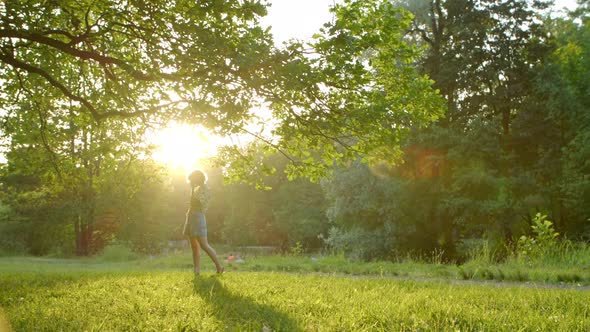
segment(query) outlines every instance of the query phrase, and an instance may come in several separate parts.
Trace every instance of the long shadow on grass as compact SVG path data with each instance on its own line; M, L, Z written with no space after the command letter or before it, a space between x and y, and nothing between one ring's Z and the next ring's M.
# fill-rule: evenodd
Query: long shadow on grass
M196 277L193 282L195 293L204 299L213 306L213 310L216 318L230 328L238 328L241 330L265 330L269 329L275 331L304 331L297 325L296 321L269 305L260 303L252 299L230 291L215 277L208 278Z

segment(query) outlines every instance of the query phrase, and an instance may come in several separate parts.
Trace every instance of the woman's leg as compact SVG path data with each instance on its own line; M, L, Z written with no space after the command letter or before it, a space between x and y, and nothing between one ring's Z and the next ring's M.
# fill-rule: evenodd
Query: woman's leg
M194 270L195 274L201 273L200 272L200 247L199 242L196 238L190 237L189 236L189 240L192 250L194 266Z
M208 244L207 237L198 237L198 241L200 245L206 252L215 264L217 272L223 272L223 267L220 263L217 257L217 255L214 249Z

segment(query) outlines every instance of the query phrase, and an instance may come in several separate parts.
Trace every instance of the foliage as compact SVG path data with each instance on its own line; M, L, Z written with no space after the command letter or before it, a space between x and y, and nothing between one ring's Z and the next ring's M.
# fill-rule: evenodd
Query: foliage
M6 96L1 108L17 112L23 102L47 103L40 110L47 117L66 118L60 108L99 124L118 122L122 119L141 119L134 125L139 129L145 128L147 120L160 123L175 120L203 125L219 135L245 133L261 139L272 151L281 151L293 161L286 169L291 176L307 176L316 181L328 171L335 159L340 161L361 156L368 161L399 161L399 141L408 127L425 125L442 115L441 100L430 86L433 82L416 72L411 64L418 54L416 49L404 42L402 33L409 23L410 15L384 1L349 1L334 7L335 21L327 24L311 45L294 42L282 49L273 48L270 30L260 27L259 18L266 14L266 5L259 1L230 1L203 4L186 1L119 4L111 0L67 2L31 0L1 4L0 61L6 65L0 72L1 83ZM233 146L227 148L219 163L233 165L228 170L230 177L245 179L250 171L262 167L249 154L256 151ZM276 125L271 128L273 139L251 131L248 126L256 117L252 110L263 104L271 109ZM48 92L41 98L35 89Z
M442 100L431 87L432 83L426 76L418 73L412 64L420 54L419 49L404 42L404 31L408 26L411 16L408 12L393 6L387 1L347 1L333 8L335 19L325 25L312 42L307 45L297 42L287 45L286 50L291 56L274 68L276 75L260 92L267 102L273 117L270 130L252 134L268 145L268 152L279 152L291 161L285 169L290 179L303 176L315 183L331 172L331 167L359 158L371 164L382 163L394 164L400 161L400 142L410 128L424 126L441 116L443 111ZM262 167L258 151L249 146L241 150L233 148L223 155L219 163L233 166L227 168L231 179L243 179ZM239 153L240 158L227 162L227 157Z
M564 207L560 214L568 221L562 231L571 237L587 236L588 218L590 212L588 208L590 201L590 185L588 177L590 169L587 161L590 155L589 145L590 137L590 119L588 111L590 107L590 99L587 92L590 85L590 62L585 54L590 53L590 32L589 7L581 5L578 11L571 13L569 19L557 19L549 22L551 30L554 34L555 49L549 58L545 67L545 76L540 88L542 92L549 96L549 114L558 124L564 135L563 143L560 147L563 154L561 155L562 175L558 179L559 194L562 198Z
M0 226L2 230L0 243L0 247L7 251L35 254L45 254L56 247L55 239L67 236L69 229L63 219L68 213L60 208L67 207L62 200L63 196L53 192L46 186L41 186L33 190L20 194L12 195L8 191L4 193L4 200L12 208L5 210L0 219ZM72 244L66 243L63 249L71 249Z
M145 182L138 178L130 178L134 168L147 167L147 163L138 158L147 150L142 142L143 132L133 120L116 122L106 120L100 124L95 123L87 116L75 114L70 105L65 105L50 98L35 81L26 81L25 85L27 98L19 102L18 107L8 108L2 118L3 123L2 134L8 143L7 162L2 169L2 180L12 205L22 204L18 209L13 209L16 218L23 217L33 223L46 223L62 233L49 238L65 238L64 243L74 243L76 255L87 255L95 252L111 238L116 229L106 224L94 223L106 213L116 213L110 205L120 201L115 200L108 202L109 195L127 198L132 197L139 186L158 177L158 169L150 167L150 174L144 172ZM50 220L41 220L33 214L55 216ZM44 201L32 202L35 197ZM34 251L39 254L48 248ZM28 245L39 241L31 239ZM116 192L125 190L125 195Z
M33 80L44 90L48 91L52 103L73 101L73 112L89 115L96 120L117 116L127 117L155 115L176 118L181 110L182 118L228 128L235 122L243 120L252 101L252 90L265 75L271 61L271 36L258 25L259 17L266 14L265 6L258 1L233 1L209 3L195 3L191 1L130 2L122 4L116 1L31 1L3 2L0 8L2 27L0 34L2 43L0 61L6 65L1 72L4 91L15 97L6 100L5 105L9 107L26 97L24 83Z
M244 184L234 184L225 190L227 202L223 229L223 237L228 244L233 245L267 245L272 244L272 212L269 192L257 191L251 186Z
M435 81L434 85L447 100L447 114L433 125L412 130L402 145L404 163L394 168L376 167L371 168L380 178L348 172L348 176L336 173L333 182L334 189L347 183L343 190L327 195L330 215L335 211L342 213L335 220L339 236L345 240L347 232L358 233L358 229L371 229L374 233L389 234L384 222L389 219L399 238L410 240L411 245L401 247L401 252L442 250L446 260L465 259L457 249L464 239L484 238L494 246L495 259L506 259L511 254L504 244L527 232L529 215L544 208L554 217L555 229L571 238L585 237L588 223L587 148L588 109L587 96L587 63L588 27L587 12L582 8L569 17L549 18L544 16L545 2L501 1L424 0L425 1L396 1L415 14L406 38L426 49L417 67ZM386 258L393 246L398 250L399 241L392 237L383 241L381 256ZM397 194L388 194L380 185L398 189ZM349 254L355 246L351 236Z
M100 203L105 204L108 209L116 211L117 227L112 240L128 244L136 253L151 254L159 253L168 240L172 238L176 232L180 233L179 229L182 225L183 218L172 218L174 197L171 193L172 189L165 176L159 168L160 166L147 162L143 162L127 170L125 179L118 181L116 190L108 190ZM184 213L187 207L183 206L178 212Z
M300 256L304 253L304 249L301 243L302 242L296 242L294 246L290 248L290 254L293 256Z
M391 231L381 230L369 230L361 228L355 228L345 231L340 230L334 227L330 231L327 238L325 239L326 243L329 247L337 252L345 253L347 257L355 261L369 261L377 259L391 258L395 247L391 240L392 236Z
M452 229L445 224L444 212L437 203L444 199L441 186L426 180L411 180L406 178L382 174L376 169L371 169L357 162L348 167L336 170L333 180L325 183L324 188L329 206L327 211L330 222L337 228L331 231L328 242L336 248L361 259L390 258L410 252L421 253L429 253L436 249L446 250L450 244L446 238L447 232Z
M331 166L359 158L366 162L394 164L400 160L400 142L411 128L424 126L442 115L442 100L431 86L433 82L413 66L421 51L405 41L404 34L412 15L384 1L347 1L334 7L335 20L327 24L308 45L295 41L280 49L273 46L270 31L260 27L259 18L266 14L266 4L259 1L233 1L202 3L187 1L162 2L70 1L32 1L0 2L0 68L2 141L8 152L3 174L11 205L34 193L48 193L44 208L56 215L40 220L43 209L35 209L36 203L14 212L7 224L21 218L29 225L18 224L25 235L51 229L53 237L22 240L28 248L38 245L32 252L42 255L51 249L42 240L61 238L75 247L63 249L81 255L94 254L116 237L128 241L139 252L156 252L166 238L176 236L164 230L174 228L163 220L165 215L177 214L166 209L175 205L163 197L167 189L159 184L162 172L144 160L151 148L142 140L149 127L174 120L202 125L221 135L252 134L258 141L243 147L233 145L221 151L218 161L229 179L260 180L262 176L272 177L275 166L267 163L268 157L280 152L290 162L279 167L292 179L305 176L315 182L331 172ZM312 184L304 182L283 188L270 209L260 200L254 207L245 202L238 213L232 209L215 234L225 233L227 239L238 238L243 243L280 243L287 246L300 241L310 247L319 245L317 235L328 230L323 221L321 193ZM250 130L252 123L259 120L253 109L266 106L274 116L268 130ZM315 208L305 211L297 207L311 199ZM239 187L236 196L247 192ZM259 199L269 199L260 193Z
M285 239L286 244L291 246L299 244L304 249L316 249L322 247L323 243L321 237L327 234L329 226L325 213L326 206L323 192L320 185L308 181L303 178L288 182L283 179L275 191L270 191L273 195L273 219L276 226L277 230Z
M160 222L164 210L159 202L165 191L157 187L159 170L156 166L148 162L137 160L129 160L127 164L118 164L104 165L100 172L92 176L92 181L89 188L86 175L74 168L72 173L63 165L68 163L67 156L61 157L64 164L41 164L37 166L36 173L26 173L14 166L24 158L33 156L46 157L46 150L29 148L27 154L8 154L9 162L3 170L3 181L6 186L5 199L12 209L3 216L0 224L6 232L2 232L5 238L25 248L31 254L42 255L56 249L66 255L95 253L99 251L109 242L117 237L125 238L125 233L133 224L138 225L135 229L132 241L138 243L138 238L147 239L142 233L154 218ZM58 174L62 174L63 180L50 180ZM90 195L86 196L79 191L88 188ZM150 186L154 189L152 195L146 192ZM159 231L155 233L161 238L163 233ZM59 173L51 166L58 166ZM54 241L58 238L63 240Z

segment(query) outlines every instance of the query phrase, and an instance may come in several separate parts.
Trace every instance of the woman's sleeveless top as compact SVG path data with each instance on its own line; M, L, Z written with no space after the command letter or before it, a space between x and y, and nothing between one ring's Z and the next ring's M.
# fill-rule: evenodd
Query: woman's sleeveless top
M210 198L210 193L209 189L206 185L202 185L197 187L193 187L191 191L190 204L190 211L199 211L204 212L208 209Z

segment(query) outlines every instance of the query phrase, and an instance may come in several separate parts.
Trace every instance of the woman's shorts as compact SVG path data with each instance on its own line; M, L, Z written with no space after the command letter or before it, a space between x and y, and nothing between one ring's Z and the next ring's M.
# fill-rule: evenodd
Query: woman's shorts
M205 216L203 212L199 211L190 212L190 210L187 214L186 220L184 225L183 234L190 237L207 237L207 226Z

